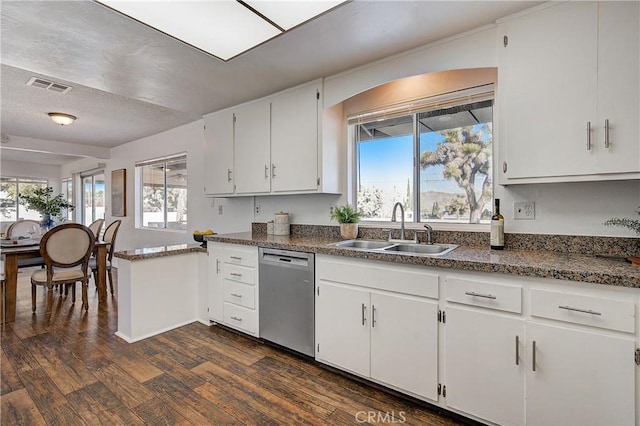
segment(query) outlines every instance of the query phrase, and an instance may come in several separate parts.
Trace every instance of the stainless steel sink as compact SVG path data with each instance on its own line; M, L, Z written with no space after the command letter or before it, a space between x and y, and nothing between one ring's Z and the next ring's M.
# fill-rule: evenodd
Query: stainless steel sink
M374 252L384 252L392 254L410 254L417 255L440 256L450 252L459 246L448 244L434 244L428 245L422 244L400 243L386 241L372 240L363 240L355 239L329 244L335 247L355 249Z
M353 248L367 250L371 250L380 249L394 245L388 241L370 240L348 240L330 244L336 247L349 248Z
M459 246L455 245L447 244L434 244L430 245L418 244L397 244L384 248L383 251L391 253L423 254L435 256L440 256L450 252Z

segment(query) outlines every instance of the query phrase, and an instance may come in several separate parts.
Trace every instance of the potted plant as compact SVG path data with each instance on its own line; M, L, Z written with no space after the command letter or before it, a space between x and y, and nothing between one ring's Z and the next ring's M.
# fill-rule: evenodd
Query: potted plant
M332 220L336 220L340 225L340 230L341 236L345 239L353 239L357 238L358 232L358 223L360 219L360 213L352 206L348 204L343 206L335 207L331 215Z
M53 187L39 187L27 194L18 194L19 204L26 206L27 209L37 211L41 216L41 227L47 230L55 225L54 218L59 218L63 209L73 210L74 206L67 201L61 193L53 197Z

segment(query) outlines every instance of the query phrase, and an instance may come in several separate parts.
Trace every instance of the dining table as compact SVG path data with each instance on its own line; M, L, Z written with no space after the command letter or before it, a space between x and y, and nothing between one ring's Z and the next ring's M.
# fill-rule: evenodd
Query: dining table
M15 321L18 272L18 259L36 258L41 256L39 242L40 241L34 240L33 244L9 246L4 245L0 246L0 255L4 258L5 276L5 281L2 290L2 302L0 305L0 319L3 324ZM107 266L106 262L108 243L99 239L95 244L95 248L97 269L97 278L98 298L99 302L107 302L106 276Z

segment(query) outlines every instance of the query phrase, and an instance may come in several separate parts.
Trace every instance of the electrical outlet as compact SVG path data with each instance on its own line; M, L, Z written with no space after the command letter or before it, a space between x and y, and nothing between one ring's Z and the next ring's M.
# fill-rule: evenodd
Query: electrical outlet
M256 215L260 215L261 211L261 205L257 204L255 206L255 213Z
M514 202L514 220L531 220L535 219L535 203L531 201L526 201L522 202Z
M330 215L333 215L335 206L334 205L330 205L329 209Z
M223 207L224 206L220 205L218 207L218 214L221 215L223 214Z

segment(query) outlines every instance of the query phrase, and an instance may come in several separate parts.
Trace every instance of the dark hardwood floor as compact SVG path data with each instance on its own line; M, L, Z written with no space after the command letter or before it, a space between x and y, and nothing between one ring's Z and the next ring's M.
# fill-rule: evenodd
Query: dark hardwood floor
M117 297L110 297L106 304L98 305L94 283L90 283L88 313L81 312L80 286L74 306L70 298L55 294L52 314L46 315L46 289L38 288L36 314L31 314L29 269L23 269L19 278L16 322L2 328L1 381L1 425L39 425L150 424L154 425L301 424L329 425L372 423L399 423L421 425L455 425L456 421L438 415L419 405L322 368L315 363L221 328L196 323L129 345L114 335L117 328Z

